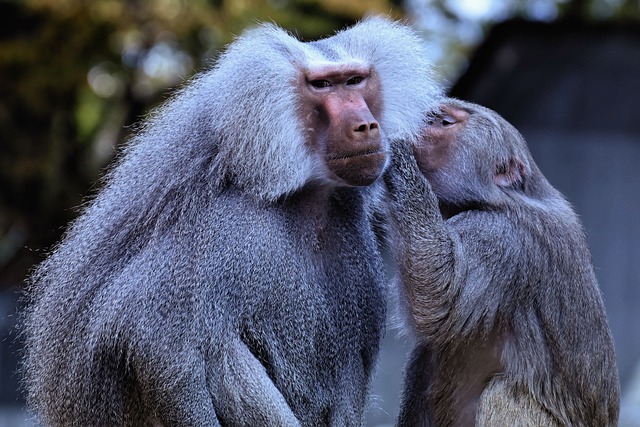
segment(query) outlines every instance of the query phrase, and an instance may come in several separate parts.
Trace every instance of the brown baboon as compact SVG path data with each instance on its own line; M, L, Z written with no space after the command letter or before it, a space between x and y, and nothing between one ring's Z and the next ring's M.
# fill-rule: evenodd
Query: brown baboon
M271 24L249 31L229 46L216 65L189 84L151 118L109 174L102 189L31 278L28 309L24 323L27 346L24 367L29 406L46 426L362 426L369 382L376 360L385 317L384 273L373 226L373 206L380 202L382 172L388 163L390 138L417 137L424 109L433 108L436 85L420 39L407 26L372 17L329 38L304 44Z
M446 100L426 124L421 142L412 148L398 144L385 177L389 190L391 224L390 237L398 266L403 305L417 341L408 363L398 424L402 426L616 426L619 408L619 387L613 343L580 221L560 193L550 185L534 162L520 133L495 112L477 105L451 99Z

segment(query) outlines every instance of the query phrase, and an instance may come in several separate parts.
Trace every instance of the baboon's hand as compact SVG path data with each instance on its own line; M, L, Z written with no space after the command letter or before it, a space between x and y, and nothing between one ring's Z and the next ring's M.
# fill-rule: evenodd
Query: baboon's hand
M397 201L401 200L404 196L408 196L407 192L410 192L413 182L420 180L421 174L419 170L413 154L413 149L410 143L403 141L395 141L392 145L392 153L390 165L384 176L384 180L389 192L390 200Z
M397 141L392 144L392 156L390 165L385 174L384 179L388 192L388 201L397 207L403 209L403 205L415 203L424 204L425 200L434 198L431 188L426 178L419 169L414 154L413 147L410 142L401 141Z

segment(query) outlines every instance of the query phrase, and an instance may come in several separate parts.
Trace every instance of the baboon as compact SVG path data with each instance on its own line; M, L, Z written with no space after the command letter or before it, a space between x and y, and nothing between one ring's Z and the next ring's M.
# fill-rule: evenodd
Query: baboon
M267 24L246 32L228 47L214 66L190 82L150 118L111 169L102 188L29 280L24 328L27 349L23 367L29 407L46 426L362 426L370 379L377 357L385 316L385 278L374 229L374 208L381 200L383 185L379 178L388 163L390 139L418 137L424 110L434 107L438 91L422 41L408 26L373 16L322 41L302 42L277 27Z
M524 140L517 130L495 112L477 105L447 98L426 123L421 141L417 145L397 144L385 180L389 190L390 239L396 259L402 306L416 341L406 368L398 426L617 426L619 407L619 385L613 343L586 242L579 220L564 197L551 186L534 162Z

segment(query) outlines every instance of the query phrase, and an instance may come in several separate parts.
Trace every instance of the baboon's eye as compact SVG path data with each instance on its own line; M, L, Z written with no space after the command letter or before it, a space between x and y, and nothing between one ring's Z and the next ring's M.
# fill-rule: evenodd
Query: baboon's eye
M448 115L444 115L442 116L441 117L441 124L446 127L452 125L456 123L456 120L450 116Z
M364 77L360 76L355 76L349 79L348 80L346 84L349 85L356 85L360 83L364 80Z
M327 80L322 79L320 80L313 80L308 83L315 88L323 88L330 87L331 85L331 83Z

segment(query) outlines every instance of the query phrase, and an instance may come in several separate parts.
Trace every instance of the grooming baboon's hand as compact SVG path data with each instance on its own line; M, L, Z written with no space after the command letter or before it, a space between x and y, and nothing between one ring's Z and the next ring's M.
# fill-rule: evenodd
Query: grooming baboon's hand
M385 174L384 179L388 192L388 200L394 209L408 209L420 211L425 209L425 200L436 199L426 178L419 169L415 158L412 144L404 141L397 141L392 144L392 156L390 165Z
M417 164L413 156L411 144L404 141L397 141L392 144L392 155L390 164L384 176L384 180L389 192L392 201L396 201L401 200L410 190L412 182L416 180L416 174L421 174L417 168Z
M413 154L413 147L410 143L403 141L396 141L392 146L391 163L384 176L384 181L387 187L387 201L392 219L402 228L415 221L422 222L432 220L434 212L438 212L438 201L427 180L420 170Z

